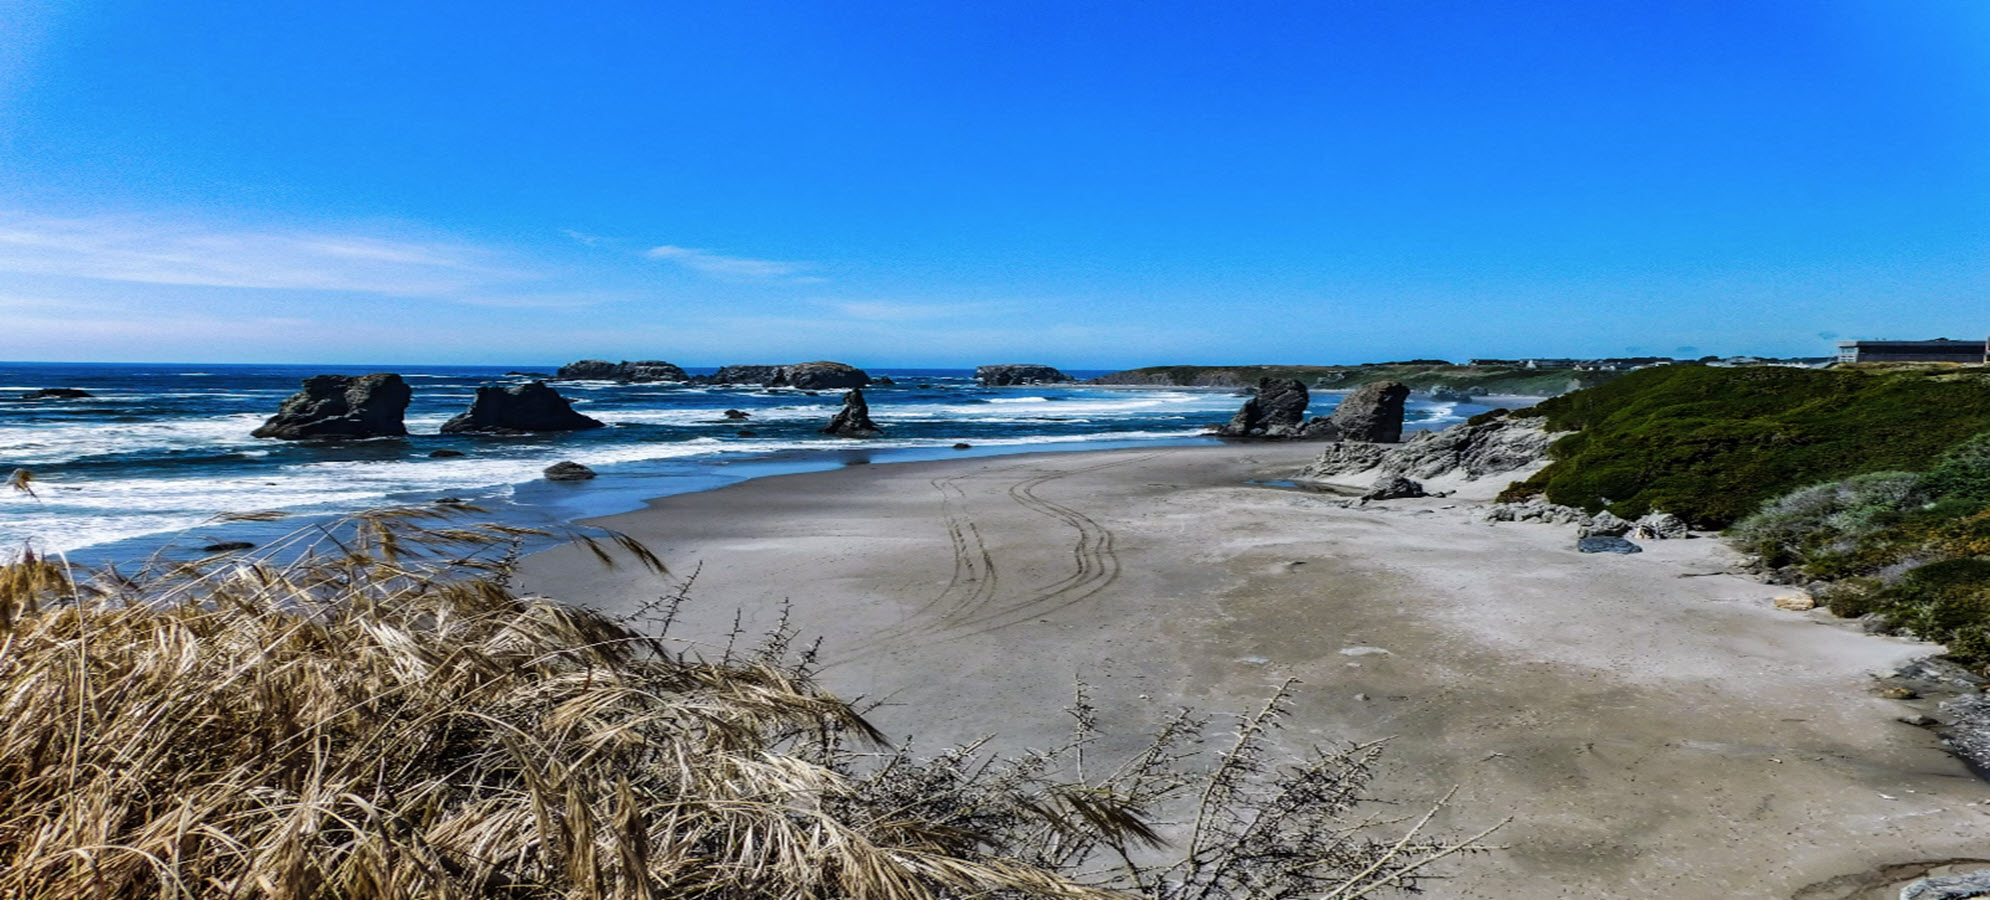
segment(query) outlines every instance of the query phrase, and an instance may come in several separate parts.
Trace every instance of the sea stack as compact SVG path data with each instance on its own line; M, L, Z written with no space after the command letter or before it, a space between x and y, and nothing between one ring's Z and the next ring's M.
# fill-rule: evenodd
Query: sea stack
M1292 438L1308 436L1304 414L1311 398L1306 387L1297 380L1265 377L1259 380L1255 393L1226 425L1218 427L1215 434L1225 437Z
M403 417L413 392L398 374L376 373L361 376L321 375L303 379L301 391L286 399L277 413L252 432L252 436L290 440L319 438L350 439L407 435Z
M554 380L603 380L624 383L684 382L690 379L682 368L671 363L659 360L609 362L604 360L582 360L560 366Z
M869 418L867 403L860 388L853 388L843 396L843 406L824 429L823 433L847 437L876 437L882 433L881 428Z
M1364 385L1348 393L1329 418L1342 440L1382 443L1395 443L1401 440L1405 402L1410 392L1407 386L1395 381L1384 381Z
M543 382L535 381L520 385L479 387L469 410L451 419L440 428L442 433L515 434L580 430L604 427L604 423L575 412L567 400Z

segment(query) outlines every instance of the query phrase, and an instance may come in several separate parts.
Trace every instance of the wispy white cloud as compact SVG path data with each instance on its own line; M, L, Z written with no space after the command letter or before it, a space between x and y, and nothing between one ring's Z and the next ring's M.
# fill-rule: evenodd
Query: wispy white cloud
M806 263L769 260L719 254L701 249L662 245L646 251L644 255L650 258L668 261L702 274L729 279L761 281L777 281L796 284L821 283L827 279L803 274L814 267Z
M155 215L52 216L0 209L0 272L145 284L200 287L349 292L508 307L564 307L594 303L573 292L551 293L536 268L502 251L468 242L404 237L354 231L228 227Z

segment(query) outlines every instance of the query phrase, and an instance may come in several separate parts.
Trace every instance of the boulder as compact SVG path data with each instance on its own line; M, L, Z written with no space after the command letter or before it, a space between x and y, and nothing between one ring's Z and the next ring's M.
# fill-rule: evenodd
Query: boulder
M543 470L544 477L550 481L576 481L592 479L597 477L597 473L587 466L571 461L561 461L550 466Z
M71 388L44 388L20 395L22 400L62 399L83 399L94 398L93 394L81 389Z
M461 451L452 449L439 449L431 451L428 455L431 458L458 458L463 457L467 454Z
M742 410L736 409L728 409L723 412L723 416L729 420L745 420L750 418L750 414Z
M1577 549L1585 553L1606 553L1629 554L1642 552L1642 547L1619 536L1592 536L1578 538Z
M255 544L244 541L227 541L202 546L201 551L207 553L215 553L232 552L253 549Z
M973 448L971 444L964 442L959 442L952 445L952 449L957 450L965 450Z
M1621 537L1633 530L1633 524L1605 510L1589 518L1579 524L1577 533L1579 538L1599 536L1614 537Z
M1428 495L1422 484L1418 482L1399 475L1384 475L1360 498L1364 500L1386 500L1424 497Z
M1288 438L1300 437L1305 423L1304 413L1311 397L1303 383L1293 379L1267 378L1261 378L1255 391L1229 423L1216 429L1215 434L1225 437Z
M377 373L360 376L321 375L303 379L301 391L286 398L276 414L252 432L252 436L291 440L318 438L364 438L407 435L403 417L412 395L411 389L398 374Z
M1990 869L1957 874L1927 877L1915 881L1903 888L1899 895L1900 900L1965 900L1990 896Z
M983 386L1005 386L1073 382L1073 378L1053 367L1036 364L977 365L974 378Z
M1349 393L1332 413L1331 420L1338 430L1343 440L1394 443L1401 439L1405 400L1410 390L1399 382L1385 381L1364 385Z
M1776 596L1772 601L1775 608L1788 611L1806 611L1816 608L1817 604L1816 599L1810 594L1806 592L1797 592Z
M691 380L682 368L668 362L658 360L609 362L602 360L582 360L562 366L555 375L555 380L607 380L623 383L682 382Z
M871 384L875 386L895 386L896 382L891 377L881 375L873 378Z
M1669 513L1654 511L1635 520L1633 530L1637 537L1648 539L1681 539L1690 537L1690 529L1687 523L1678 517Z
M843 397L843 406L832 418L828 425L822 429L823 433L846 437L874 437L881 434L881 428L869 418L867 403L860 388L853 388Z
M1322 479L1380 468L1382 472L1423 479L1457 475L1468 481L1491 476L1504 476L1545 463L1547 447L1553 441L1540 418L1497 418L1475 424L1459 424L1438 432L1420 432L1407 442L1386 446L1356 441L1327 444L1319 458L1300 472L1299 479Z
M604 427L604 423L573 411L567 400L543 382L534 381L519 385L479 387L469 409L446 422L441 428L441 433L515 434L537 432L569 431Z

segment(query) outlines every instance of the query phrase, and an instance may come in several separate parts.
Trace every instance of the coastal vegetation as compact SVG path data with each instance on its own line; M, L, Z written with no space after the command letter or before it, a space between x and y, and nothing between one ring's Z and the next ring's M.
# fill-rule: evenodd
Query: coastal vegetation
M1459 393L1528 396L1551 396L1609 382L1622 375L1623 371L1584 369L1534 369L1521 366L1485 366L1457 365L1439 360L1416 360L1348 366L1276 365L1217 366L1158 366L1126 370L1091 379L1091 383L1115 385L1223 387L1242 388L1257 384L1263 378L1296 380L1310 388L1330 390L1350 389L1371 383L1394 381L1421 391L1445 390Z
M482 898L1081 898L1354 897L1415 885L1425 865L1478 844L1425 837L1422 819L1379 832L1359 816L1381 746L1368 743L1282 761L1267 742L1289 699L1285 690L1236 725L1234 741L1213 758L1198 746L1211 723L1184 711L1165 721L1147 749L1115 767L1086 756L1098 716L1079 692L1066 745L1006 758L969 745L926 759L886 745L860 712L814 682L814 656L785 625L757 640L726 639L701 651L669 635L690 584L622 620L512 589L519 528L454 524L473 507L386 509L300 532L259 552L82 573L33 554L0 568L0 897ZM581 541L604 564L664 568L641 544L615 536Z
M1990 430L1990 371L1949 367L1899 369L1669 366L1638 370L1608 384L1550 399L1510 415L1543 418L1550 432L1573 432L1550 445L1551 464L1501 495L1505 501L1544 495L1550 502L1634 518L1656 509L1673 513L1702 528L1723 528L1750 514L1767 501L1802 487L1874 472L1927 470L1948 450L1973 435Z

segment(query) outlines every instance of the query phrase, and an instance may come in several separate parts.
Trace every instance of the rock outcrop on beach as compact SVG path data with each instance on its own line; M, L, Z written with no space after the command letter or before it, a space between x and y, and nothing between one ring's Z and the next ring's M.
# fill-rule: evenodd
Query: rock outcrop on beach
M252 432L252 436L288 440L323 438L351 439L407 435L403 417L412 395L411 389L399 375L391 373L375 373L361 376L321 375L303 379L301 391L284 400L276 414Z
M1410 392L1408 387L1398 382L1386 381L1361 386L1348 394L1329 417L1342 440L1384 443L1395 443L1401 439L1405 402Z
M73 388L44 388L22 394L19 399L31 401L49 399L86 399L95 397L90 392L81 389Z
M582 360L559 367L554 380L606 380L624 383L683 382L690 379L683 369L669 362L655 360L610 362L603 360Z
M575 481L588 480L597 477L597 472L584 465L570 460L558 462L544 469L542 474L548 481Z
M1215 429L1214 434L1225 437L1286 439L1305 437L1326 437L1325 420L1306 421L1304 413L1310 401L1310 394L1302 383L1293 379L1264 378L1260 380L1254 393L1228 423Z
M478 387L470 409L446 422L441 428L441 433L514 434L581 430L604 427L604 423L574 411L568 401L543 382L535 381L519 385Z
M859 388L873 384L871 377L861 369L844 363L829 361L816 361L785 365L729 365L721 367L712 376L693 377L692 382L719 385L756 385L764 387L790 387L803 390L825 390Z
M1001 386L1074 382L1072 377L1051 366L1034 364L977 365L974 378L983 386Z
M1392 445L1350 441L1328 444L1318 459L1300 472L1300 479L1321 479L1379 469L1382 474L1399 474L1423 480L1456 474L1466 480L1505 475L1536 467L1546 459L1547 446L1554 440L1545 430L1542 419L1496 417L1484 422L1460 424L1438 432L1420 432L1408 442Z
M843 406L832 418L828 425L822 429L823 433L846 437L875 437L882 433L881 429L869 416L867 403L860 388L853 388L844 395Z
M1382 475L1360 499L1367 501L1377 501L1416 498L1428 496L1424 486L1418 482L1400 475Z

